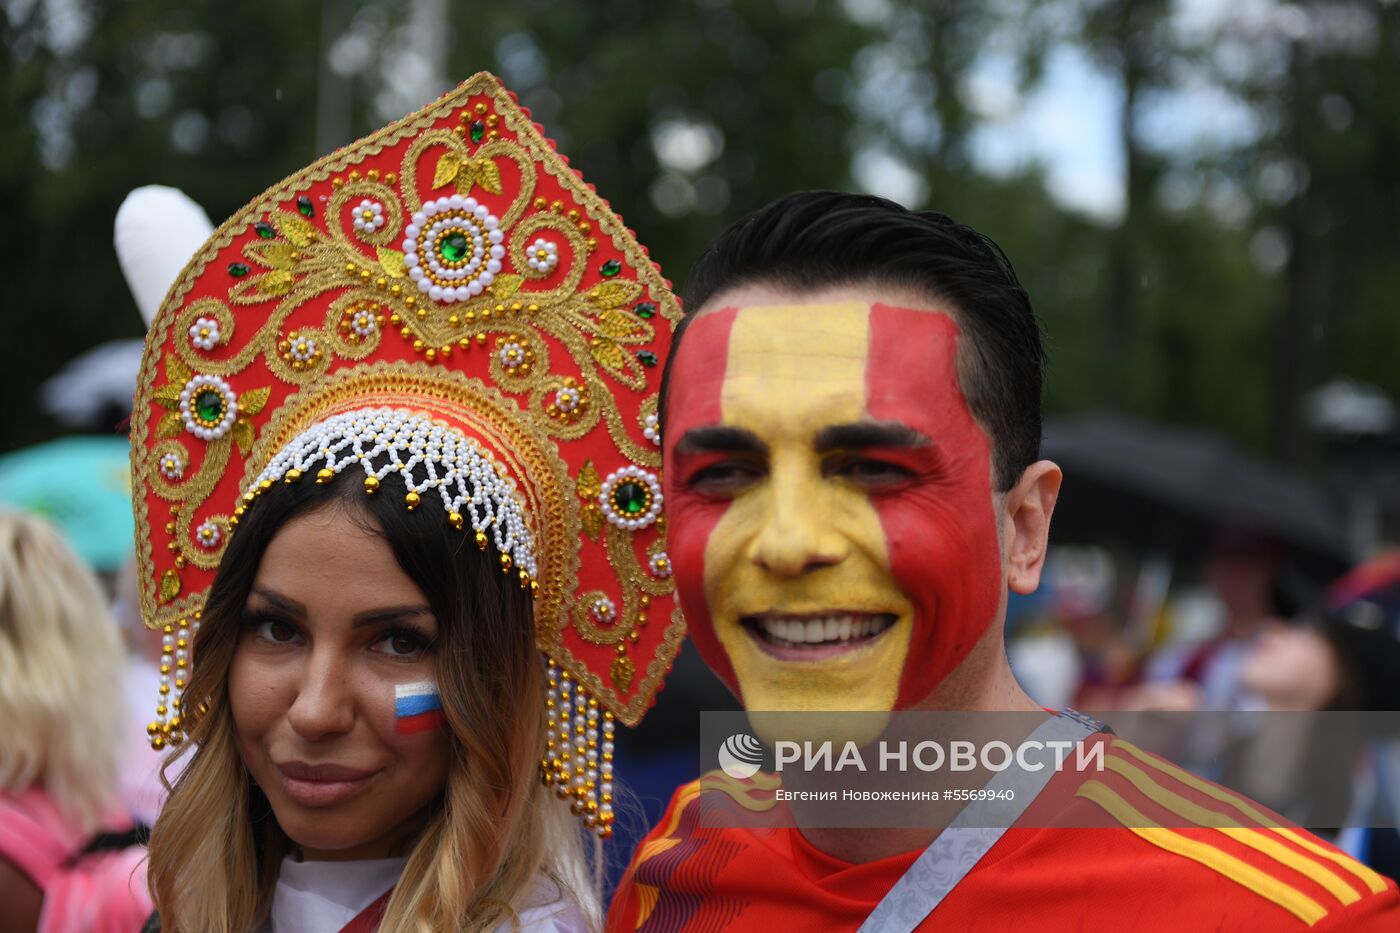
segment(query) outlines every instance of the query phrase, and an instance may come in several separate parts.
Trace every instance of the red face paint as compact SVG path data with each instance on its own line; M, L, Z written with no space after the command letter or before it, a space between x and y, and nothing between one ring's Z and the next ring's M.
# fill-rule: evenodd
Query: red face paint
M959 332L955 321L943 314L876 304L872 307L870 362L867 371L867 409L871 420L902 423L934 440L932 447L905 452L920 477L905 488L871 498L886 533L892 573L917 611L907 660L896 707L905 708L925 698L965 657L998 615L1003 584L1001 554L992 499L990 441L969 410L957 381L956 350Z
M667 548L674 570L678 597L687 621L689 635L706 663L738 696L738 682L727 656L717 639L704 592L705 550L711 535L730 503L697 495L683 488L677 478L675 444L690 428L719 424L722 419L722 391L729 351L729 338L738 309L730 307L704 314L689 325L679 349L672 360L663 438L664 463L663 489L668 513Z

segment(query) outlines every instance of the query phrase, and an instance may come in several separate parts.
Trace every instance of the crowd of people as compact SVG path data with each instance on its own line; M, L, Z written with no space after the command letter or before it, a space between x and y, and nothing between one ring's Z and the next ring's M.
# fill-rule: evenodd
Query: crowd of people
M1089 930L1124 923L1160 930L1393 930L1400 919L1400 891L1371 861L1115 735L1109 725L1068 709L1395 709L1393 581L1373 564L1338 583L1310 624L1284 625L1268 601L1270 552L1248 536L1222 537L1208 571L1224 623L1175 643L1127 638L1093 588L1095 557L1046 566L1061 470L1041 455L1042 331L1009 260L988 237L943 215L837 191L788 194L732 225L693 265L683 305L639 241L490 74L480 74L422 110L285 178L165 266L173 276L152 318L130 421L135 556L126 572L100 582L41 519L7 512L0 526L0 930L334 931ZM605 869L628 772L618 734L647 715L685 638L770 740L785 713L1017 712L1036 721L1034 735L1098 751L1108 771L1049 773L1003 826L921 822L875 829L770 820L788 812L768 772L688 774L610 892ZM1066 597L1007 637L1006 613L1042 586ZM725 821L738 811L767 814L761 825Z

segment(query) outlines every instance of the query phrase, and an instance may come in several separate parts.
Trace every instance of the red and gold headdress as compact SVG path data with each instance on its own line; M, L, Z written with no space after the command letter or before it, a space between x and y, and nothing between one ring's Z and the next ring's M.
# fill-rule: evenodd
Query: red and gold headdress
M626 226L568 164L494 76L482 72L430 106L300 171L266 192L217 229L174 284L150 329L132 418L133 482L143 616L165 639L161 702L150 730L156 747L181 740L180 703L190 661L188 645L224 549L243 512L274 482L327 480L343 469L363 469L367 493L390 471L400 471L409 490L404 507L443 508L449 521L535 592L537 644L550 663L554 749L544 773L606 832L611 764L584 753L609 737L614 717L635 725L654 698L684 636L665 550L656 405L660 366L681 311L668 283Z

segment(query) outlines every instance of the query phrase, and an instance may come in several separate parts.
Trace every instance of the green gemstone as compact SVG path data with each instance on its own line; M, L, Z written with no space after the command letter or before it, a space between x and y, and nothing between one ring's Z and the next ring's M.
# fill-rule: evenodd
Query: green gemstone
M228 271L232 276L241 278L245 276L251 271L249 266L240 262L234 262L229 264Z
M466 236L460 232L451 232L440 241L439 252L446 261L454 263L464 260L469 253L470 243Z
M470 125L470 137L473 143L480 143L484 136L486 129L485 124L480 120L475 120Z
M659 361L657 354L649 350L643 350L638 352L637 357L642 364L649 367L653 367L657 365Z
M645 484L633 479L628 479L619 483L613 488L611 498L615 509L620 513L632 516L640 515L650 507L651 501L651 493Z
M264 239L272 239L275 235L275 231L273 227L264 221L260 221L255 225L255 229L259 236Z
M648 302L643 302L638 304L634 307L635 313L640 317L644 319L650 319L656 314L656 307L654 303Z
M622 265L620 261L616 259L610 259L604 263L600 268L600 273L605 277L613 277L620 273L622 269Z
M195 413L198 420L206 424L217 424L223 417L225 405L225 399L222 393L215 389L207 388L199 391L194 400Z
M309 196L302 195L297 198L297 203L298 209L302 215L308 218L314 217L315 212L313 204Z

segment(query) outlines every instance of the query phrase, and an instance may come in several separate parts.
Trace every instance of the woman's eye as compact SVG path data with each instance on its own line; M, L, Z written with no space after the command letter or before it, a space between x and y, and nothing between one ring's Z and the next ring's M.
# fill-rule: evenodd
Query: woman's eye
M264 620L257 625L256 632L257 636L267 641L279 644L287 644L295 641L298 636L298 630L291 623L281 620Z
M392 657L405 658L417 657L425 653L431 645L426 638L415 632L405 630L387 631L376 645L383 653Z

